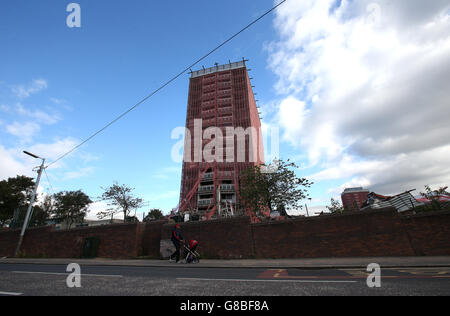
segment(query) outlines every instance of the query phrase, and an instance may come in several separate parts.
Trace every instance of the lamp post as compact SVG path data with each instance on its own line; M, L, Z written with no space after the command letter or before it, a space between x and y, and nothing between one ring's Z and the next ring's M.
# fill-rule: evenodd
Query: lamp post
M35 200L37 191L40 181L42 173L42 171L46 168L44 167L45 159L35 155L26 151L24 151L25 154L37 159L41 159L42 163L38 170L38 174L34 189L32 195L30 203L28 207L24 223L23 224L18 244L15 252L15 256L16 258L19 254L25 232L28 226L28 223L31 217L33 204Z

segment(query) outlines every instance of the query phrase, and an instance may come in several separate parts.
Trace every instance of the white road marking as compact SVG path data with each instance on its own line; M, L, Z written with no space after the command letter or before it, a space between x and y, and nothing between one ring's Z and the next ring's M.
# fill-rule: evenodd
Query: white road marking
M239 282L280 282L301 283L356 283L359 281L344 281L312 280L281 280L279 279L275 280L257 279L253 280L249 279L217 279L197 278L177 278L177 280L198 281L218 281Z
M22 293L6 292L1 292L0 290L0 295L11 296L20 296L24 294Z
M23 271L12 271L12 273L21 274L35 274L54 275L62 275L67 276L70 274L66 273L59 273L45 272L41 272ZM122 275L112 275L94 274L81 274L81 277L114 277L121 278L124 276Z

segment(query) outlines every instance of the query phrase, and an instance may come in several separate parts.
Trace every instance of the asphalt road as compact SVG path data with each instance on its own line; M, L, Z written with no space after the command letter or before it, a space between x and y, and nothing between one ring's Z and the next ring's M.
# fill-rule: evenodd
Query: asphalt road
M330 295L335 296L349 295L385 296L410 295L450 295L450 268L381 269L381 288L369 288L366 282L368 273L362 270L332 270L328 269L318 270L282 269L278 270L268 269L247 269L201 268L174 264L171 268L155 267L98 266L81 266L80 288L69 288L66 283L69 273L64 265L12 264L0 264L0 296L7 296L123 296L186 296L190 297L219 296L223 297L246 296L319 296Z

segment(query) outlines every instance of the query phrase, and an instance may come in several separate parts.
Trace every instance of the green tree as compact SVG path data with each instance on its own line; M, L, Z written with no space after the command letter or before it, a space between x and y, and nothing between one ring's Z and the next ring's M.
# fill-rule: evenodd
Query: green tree
M346 211L339 201L334 199L335 198L331 198L331 205L326 207L332 214L342 213Z
M74 223L82 223L88 211L88 208L92 201L87 195L80 190L80 191L61 192L56 194L54 197L54 201L55 215L59 222L67 222L69 230Z
M240 176L240 197L244 208L250 210L258 216L261 216L263 211L269 209L271 212L275 210L302 209L301 201L310 197L307 192L313 183L307 179L297 177L295 170L298 166L289 160L286 162L282 160L275 160L273 164L278 167L268 172L266 171L271 169L264 166L253 166L247 169L243 170Z
M439 210L442 208L442 204L440 201L440 196L444 195L448 195L446 191L447 187L443 188L442 187L436 190L431 189L430 185L425 185L425 192L420 192L420 195L430 201L429 208L431 210Z
M31 199L32 192L35 184L33 179L25 176L19 176L6 180L0 181L0 228L13 220L14 214L19 215L26 211L27 208ZM22 217L25 217L24 213Z
M42 202L38 204L34 204L32 210L30 219L27 227L38 227L47 226L49 220L54 215L54 211L52 199L52 196L46 195ZM25 219L29 203L17 209L14 215L14 217L10 224L10 228L21 228Z
M51 195L47 195L44 199L39 205L34 205L33 210L32 217L30 221L30 227L39 227L46 226L48 222L49 219L54 215L55 215L55 210L53 204L53 198Z
M126 223L139 223L139 219L135 216L127 216L125 220Z
M103 212L100 212L96 215L101 219L108 217L112 217L118 213L123 213L124 217L123 217L125 222L130 216L131 211L140 208L143 204L143 200L139 198L134 197L132 193L134 189L126 186L127 185L119 185L116 181L111 187L104 189L105 191L100 198L103 202L105 200L110 208Z
M155 220L159 220L163 218L164 216L161 210L157 209L153 209L145 216L144 221L145 222L153 221Z

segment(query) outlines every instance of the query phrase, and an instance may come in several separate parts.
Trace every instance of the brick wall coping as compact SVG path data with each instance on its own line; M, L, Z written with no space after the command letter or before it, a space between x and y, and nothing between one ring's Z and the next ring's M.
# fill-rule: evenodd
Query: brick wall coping
M438 211L435 211L423 212L416 214L410 214L402 216L401 218L405 219L412 218L418 218L435 216L444 215L450 215L450 210L442 210Z
M380 209L365 211L361 211L347 212L339 214L325 214L321 216L317 216L305 217L293 219L288 219L281 221L271 221L259 223L255 223L251 225L257 226L270 225L274 225L290 223L304 222L315 221L319 221L328 219L332 219L342 217L363 216L368 214L393 213L397 213L396 209L390 208Z
M249 220L250 218L246 216L239 216L237 217L229 218L215 219L207 221L191 221L183 223L179 223L182 227L185 226L198 226L211 224L218 223L228 223L239 222L244 220L247 219ZM164 225L165 228L174 226L176 224L174 223L168 223Z

